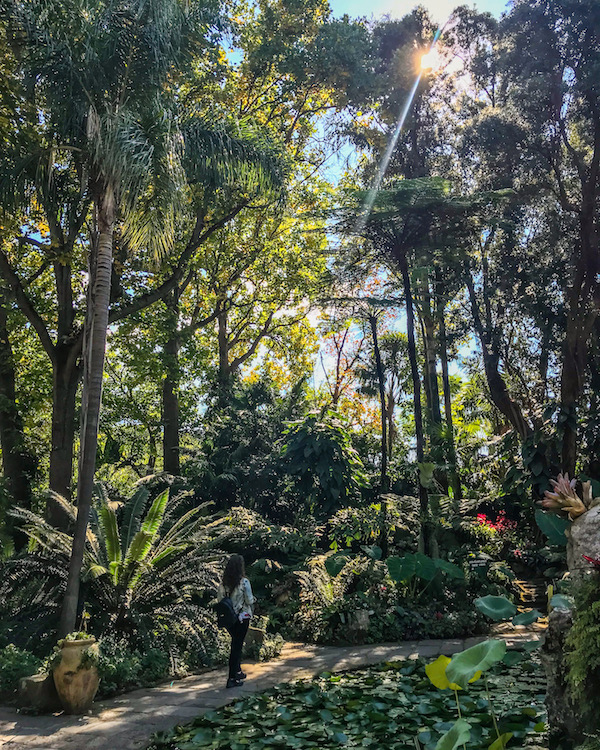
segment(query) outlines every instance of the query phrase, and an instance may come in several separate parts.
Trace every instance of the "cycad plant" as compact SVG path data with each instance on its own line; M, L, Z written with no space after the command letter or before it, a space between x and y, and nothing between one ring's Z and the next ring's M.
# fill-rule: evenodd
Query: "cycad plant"
M213 623L205 604L218 581L218 564L221 557L213 548L213 524L206 514L206 506L190 508L189 492L181 492L171 498L168 487L152 499L148 483L142 481L125 504L111 502L102 488L98 488L92 510L84 552L82 601L80 611L90 618L90 628L98 635L113 633L123 635L136 645L162 645L169 650L178 640L186 649L190 644L201 653L207 648L206 636ZM27 555L6 561L0 589L0 597L5 603L5 615L19 627L25 626L32 613L29 601L20 595L23 586L28 587L33 580L36 593L35 606L39 616L33 618L30 634L33 639L52 629L52 619L66 583L66 565L72 545L72 536L51 526L41 517L27 510L18 510L18 514L30 539L30 550ZM76 508L63 499L57 499L74 523Z

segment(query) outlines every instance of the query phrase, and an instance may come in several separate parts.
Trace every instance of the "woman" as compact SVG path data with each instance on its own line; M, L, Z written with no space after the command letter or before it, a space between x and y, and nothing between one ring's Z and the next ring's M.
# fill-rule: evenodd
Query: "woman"
M219 586L218 593L219 600L228 595L231 599L237 616L235 624L228 629L231 636L231 649L229 661L229 674L226 687L231 688L241 685L246 676L241 669L241 658L243 645L253 613L254 598L249 580L245 576L245 566L243 556L235 554L229 558L224 571L222 582Z

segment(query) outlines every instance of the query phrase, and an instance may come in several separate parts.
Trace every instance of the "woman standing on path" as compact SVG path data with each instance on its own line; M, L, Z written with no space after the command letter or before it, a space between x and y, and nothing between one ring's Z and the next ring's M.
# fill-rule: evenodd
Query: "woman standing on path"
M231 636L231 649L229 661L229 674L226 687L231 688L241 685L246 676L241 669L241 659L243 645L253 613L254 598L249 580L245 576L245 566L243 556L235 554L229 558L224 571L222 582L219 586L218 593L219 600L228 595L232 601L237 618L235 622L228 630Z

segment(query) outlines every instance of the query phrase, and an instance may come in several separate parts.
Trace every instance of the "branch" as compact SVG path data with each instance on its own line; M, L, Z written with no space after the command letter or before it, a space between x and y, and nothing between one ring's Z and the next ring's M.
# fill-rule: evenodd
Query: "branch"
M109 323L113 323L140 311L162 299L175 288L183 278L186 266L194 252L215 232L224 226L230 221L242 210L247 206L249 201L246 200L239 204L230 212L205 230L201 232L202 220L198 218L190 239L181 255L175 270L171 276L154 290L141 295L128 304L109 313Z
M55 358L55 348L49 333L42 318L35 308L32 302L26 293L20 279L12 267L5 253L0 249L0 272L10 287L18 306L27 318L37 333L41 343L45 351L53 362Z
M245 354L241 355L233 360L230 365L230 371L234 372L255 353L261 341L267 334L274 315L274 311L272 311L267 318L266 322Z

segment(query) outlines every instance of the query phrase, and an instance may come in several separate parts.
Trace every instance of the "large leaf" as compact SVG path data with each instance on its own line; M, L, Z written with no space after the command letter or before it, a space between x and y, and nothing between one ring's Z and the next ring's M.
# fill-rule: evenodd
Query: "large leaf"
M489 746L488 750L504 750L507 746L508 743L513 736L514 733L508 732L503 734L499 737Z
M122 554L126 554L135 534L139 531L143 514L149 494L149 490L147 485L142 485L136 491L126 504L123 510L123 519L121 525Z
M446 675L449 681L457 684L465 688L478 671L483 673L502 660L506 652L506 642L497 640L487 640L455 655L446 669Z
M434 563L437 568L446 574L450 578L457 580L464 580L465 576L463 570L458 566L445 560L439 559L435 559Z
M411 579L416 574L416 561L414 555L408 554L403 557L389 557L386 562L389 574L394 582L405 582Z
M541 530L548 539L550 544L561 546L566 546L567 542L567 538L565 532L570 525L569 520L553 513L547 513L538 508L535 513L535 518L538 525Z
M350 560L350 556L343 554L335 554L327 557L324 564L328 574L332 577L337 576Z
M555 594L552 598L550 602L550 607L553 609L565 609L569 610L573 609L573 604L572 600L561 594Z
M499 596L489 595L475 599L475 605L478 610L495 621L499 621L512 618L517 612L516 606L505 597Z
M154 540L158 533L168 500L169 490L167 489L158 496L153 503L144 521L140 530L134 537L127 551L124 564L129 570L133 566L137 566L145 560L151 550Z
M513 618L512 624L516 626L521 625L529 625L537 621L542 615L537 609L533 609L528 611L520 613Z
M471 725L463 719L459 719L450 730L443 735L437 743L434 750L454 750L469 741Z
M121 544L117 522L116 513L104 503L98 510L98 516L102 527L108 563L115 586L118 581L119 565L122 559Z
M440 690L452 689L453 690L463 690L460 686L454 683L450 683L446 674L446 669L452 658L442 655L433 662L425 666L426 673L433 685Z

